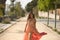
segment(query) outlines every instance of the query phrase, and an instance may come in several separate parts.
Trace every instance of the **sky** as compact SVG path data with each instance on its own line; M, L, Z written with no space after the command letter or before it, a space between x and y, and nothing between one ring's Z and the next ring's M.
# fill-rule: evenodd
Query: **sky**
M32 1L32 0L17 0L14 2L19 2L20 1L21 3L22 8L26 8L25 7L27 4L28 3ZM6 4L10 4L11 3L10 0L7 0L6 3Z

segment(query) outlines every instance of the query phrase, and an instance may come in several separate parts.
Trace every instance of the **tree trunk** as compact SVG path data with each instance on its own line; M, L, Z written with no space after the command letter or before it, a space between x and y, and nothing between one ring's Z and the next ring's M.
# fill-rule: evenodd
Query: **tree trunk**
M59 15L59 21L60 19L60 13Z
M38 9L39 8L35 7L33 8L33 12L36 18L38 18Z

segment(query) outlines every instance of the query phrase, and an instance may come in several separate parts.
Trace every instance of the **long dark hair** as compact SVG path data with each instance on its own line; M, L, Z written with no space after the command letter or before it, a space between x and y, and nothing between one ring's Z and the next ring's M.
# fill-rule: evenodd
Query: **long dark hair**
M33 11L30 11L29 16L28 14L28 19L27 20L31 19L31 14L33 17L33 19L35 19L35 15L34 17Z

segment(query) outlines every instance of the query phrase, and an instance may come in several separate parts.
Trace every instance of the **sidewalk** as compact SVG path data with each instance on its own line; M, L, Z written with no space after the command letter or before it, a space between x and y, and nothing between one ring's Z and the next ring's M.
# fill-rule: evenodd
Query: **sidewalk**
M4 32L4 31L15 24L17 24L15 23L21 20L19 19L15 20L17 21L11 21L11 23L9 24L4 24L0 23L0 33Z
M46 32L48 34L44 36L40 39L43 40L60 40L60 35L54 31L49 28L45 25L43 23L37 22L36 24L38 25L36 25L39 32Z
M49 25L47 26L49 26L53 29L55 29L55 20L53 19L49 19ZM47 25L48 21L48 19L42 19L44 18L40 19L37 19L37 21L42 23L46 25ZM60 21L58 20L56 20L56 28L59 33L60 31Z

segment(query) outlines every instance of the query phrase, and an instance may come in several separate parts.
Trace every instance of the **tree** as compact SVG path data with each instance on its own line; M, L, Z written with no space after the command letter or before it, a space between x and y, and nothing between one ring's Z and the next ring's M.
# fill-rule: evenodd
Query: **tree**
M33 13L34 13L37 18L38 15L37 3L38 0L33 0L27 4L26 8L27 12L30 12L33 8ZM37 16L36 16L36 15L37 15Z
M58 8L60 8L60 0L50 0L50 8L52 11L52 13L54 8L55 10L55 4L57 6L56 10ZM57 14L59 15L59 21L60 19L60 13L57 13L57 10L56 13Z
M37 6L38 0L34 0L32 1L33 3L33 12L36 18L38 18L38 7Z
M15 11L18 18L21 16L21 7L20 2L17 2L15 5Z
M57 0L57 8L60 9L60 1L60 0ZM59 15L59 21L60 19L60 10L59 11L57 14Z
M6 0L0 0L0 20L1 22L5 14L5 4Z
M33 0L26 5L26 9L28 12L32 10L33 8L37 6L37 1L39 0Z
M30 12L31 11L33 7L32 2L29 2L26 7L25 7L27 12Z
M11 20L14 20L15 18L15 10L14 12L15 8L14 10L14 4L15 0L9 0L11 1L10 8L10 16Z
M24 11L21 6L20 2L16 2L15 7L15 11L18 18L24 16Z
M31 2L33 6L34 7L38 6L37 5L38 0L32 0Z
M38 9L42 11L46 11L49 6L50 0L38 0Z

